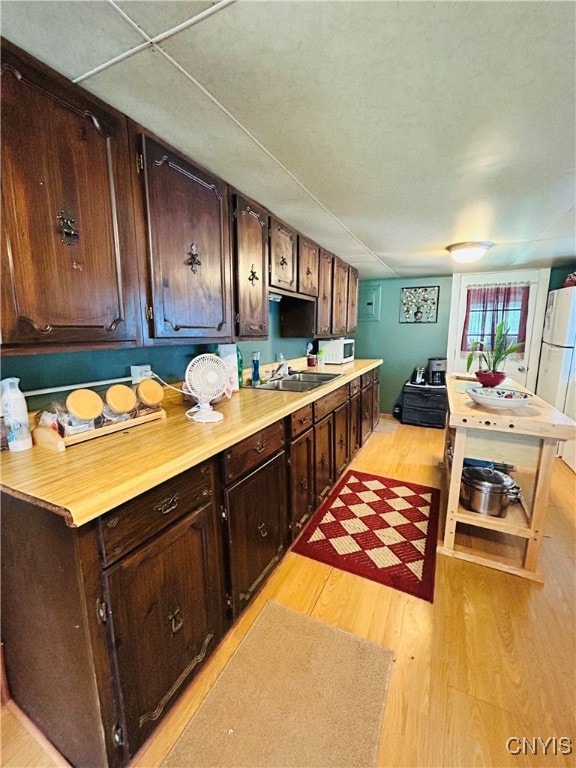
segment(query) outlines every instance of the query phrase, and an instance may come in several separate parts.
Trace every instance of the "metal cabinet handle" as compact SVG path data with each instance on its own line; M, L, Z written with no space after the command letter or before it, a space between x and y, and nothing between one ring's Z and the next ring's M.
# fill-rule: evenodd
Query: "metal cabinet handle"
M254 288L255 282L259 280L259 278L255 269L255 265L253 263L251 266L250 273L248 279L248 280Z
M164 515L168 514L174 510L178 506L179 502L179 495L174 495L163 500L153 507L154 511Z
M180 614L181 609L179 607L175 607L169 615L168 620L171 625L171 630L172 634L176 634L182 627L184 622Z
M62 206L59 211L56 218L60 223L60 230L62 243L63 243L67 246L72 246L78 242L80 234L75 225L75 220L70 212L68 211Z
M254 449L253 449L255 453L260 454L264 451L266 447L267 441L266 442L265 440L258 444L258 445L254 446Z
M201 266L201 260L199 259L197 247L195 243L192 243L190 248L187 253L188 259L186 259L184 263L189 266L190 266L192 273L197 274L197 267Z
M260 535L263 539L267 537L269 532L268 531L266 527L266 524L263 522L258 525L258 531Z

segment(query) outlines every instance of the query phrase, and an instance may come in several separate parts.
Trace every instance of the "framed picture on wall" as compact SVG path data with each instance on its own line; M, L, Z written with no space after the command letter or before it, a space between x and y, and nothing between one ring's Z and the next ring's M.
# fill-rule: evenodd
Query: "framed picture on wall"
M439 286L420 286L422 287L401 288L400 305L400 323L437 323L438 310Z

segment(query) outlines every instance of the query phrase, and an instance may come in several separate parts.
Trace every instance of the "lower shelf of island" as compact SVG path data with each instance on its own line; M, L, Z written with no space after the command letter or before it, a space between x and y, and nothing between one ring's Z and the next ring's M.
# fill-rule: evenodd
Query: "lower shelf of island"
M538 572L524 567L528 541L536 538L537 534L532 525L531 518L535 480L535 472L532 468L518 467L509 473L522 490L519 503L510 503L502 517L478 513L467 509L460 504L452 515L448 514L445 524L454 526L455 530L453 547L445 547L443 541L436 547L439 553L490 567L537 581L543 580ZM448 488L450 484L450 467L447 463Z

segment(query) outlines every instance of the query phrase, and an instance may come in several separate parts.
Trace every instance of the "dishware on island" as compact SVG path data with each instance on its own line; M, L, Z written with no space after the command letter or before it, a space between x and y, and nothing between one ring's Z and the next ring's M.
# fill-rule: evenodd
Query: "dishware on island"
M502 409L518 408L531 402L534 395L516 390L504 388L490 387L467 387L465 391L468 396L478 404L491 408Z

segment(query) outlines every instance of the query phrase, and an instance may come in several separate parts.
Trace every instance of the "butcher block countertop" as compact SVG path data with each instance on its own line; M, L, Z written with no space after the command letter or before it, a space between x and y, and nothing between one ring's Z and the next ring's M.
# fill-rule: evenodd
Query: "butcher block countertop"
M191 405L182 402L182 395L167 388L163 404L167 417L68 447L64 452L55 452L36 446L31 450L19 453L1 452L2 469L1 486L3 492L39 504L64 517L67 524L73 527L82 525L123 503L213 456L280 419L381 365L382 359L364 359L341 365L325 365L325 372L342 374L337 378L311 391L302 393L243 388L227 400L214 407L224 415L223 421L211 424L199 424L185 418L185 412ZM305 370L300 361L288 361L300 370Z
M537 396L533 397L528 403L515 408L497 409L475 403L466 392L466 388L479 386L477 381L464 380L454 375L449 375L446 382L449 402L449 426L454 427L461 427L553 439L563 441L576 438L576 425L573 420ZM529 391L512 379L507 378L497 389L513 389L523 392Z

